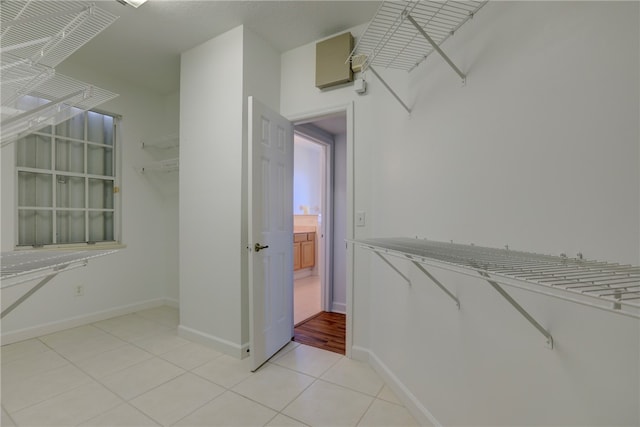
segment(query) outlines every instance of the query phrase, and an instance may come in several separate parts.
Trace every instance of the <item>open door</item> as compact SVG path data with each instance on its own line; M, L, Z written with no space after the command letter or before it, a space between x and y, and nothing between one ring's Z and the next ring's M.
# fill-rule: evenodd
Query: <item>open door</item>
M293 336L293 219L292 211L293 200L293 124L249 96L248 105L248 209L249 277L250 344L251 370L255 371L280 349L290 341Z

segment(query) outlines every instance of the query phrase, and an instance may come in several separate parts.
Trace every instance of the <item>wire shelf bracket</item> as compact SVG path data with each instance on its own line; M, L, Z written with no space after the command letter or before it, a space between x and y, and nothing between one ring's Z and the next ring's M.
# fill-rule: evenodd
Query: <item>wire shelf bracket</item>
M89 260L95 258L117 252L117 250L96 250L66 251L26 250L25 251L3 252L0 256L0 277L2 281L1 289L9 288L35 280L39 281L23 294L19 298L0 313L0 318L3 318L15 309L60 273L82 267L87 266Z
M399 275L407 282L407 284L411 285L411 280L403 273L396 267L383 255L379 252L374 252L377 256L381 258L385 263Z
M505 299L531 324L546 338L546 347L553 350L553 338L551 334L538 322L508 293L496 282L490 279L490 275L480 270L479 274Z
M460 303L457 297L450 291L439 281L422 265L414 260L411 260L412 263L435 284L447 295L455 302L458 309L460 309Z
M418 23L408 12L405 17L420 33L431 45L433 48L448 64L460 77L462 79L462 83L465 84L466 82L466 74L463 73L444 52L437 44L422 28Z
M414 265L449 297L454 301L458 309L460 309L460 303L457 297L450 291L436 278L422 265L414 260L410 259L410 260ZM394 265L379 251L373 251L379 257L391 268L399 275L411 286L411 280ZM373 249L373 246L368 248Z
M411 112L411 108L406 105L406 104L400 97L387 83L378 73L373 66L370 65L368 69L374 74L383 85L391 94L401 105L410 115Z
M383 1L376 14L363 33L347 60L359 67L363 71L370 69L383 85L410 114L410 109L384 80L374 67L400 69L410 72L427 58L435 50L462 79L462 84L465 85L467 76L446 54L441 48L442 43L478 12L489 1L459 1L451 0L437 1L403 0L401 1Z
M388 256L393 256L408 260L421 269L430 266L485 280L545 337L547 348L554 348L554 341L551 333L516 301L503 287L510 287L633 318L640 319L640 267L584 259L581 254L574 258L540 254L504 249L500 249L408 238L377 238L347 241L364 249ZM442 290L453 298L452 294L442 285Z

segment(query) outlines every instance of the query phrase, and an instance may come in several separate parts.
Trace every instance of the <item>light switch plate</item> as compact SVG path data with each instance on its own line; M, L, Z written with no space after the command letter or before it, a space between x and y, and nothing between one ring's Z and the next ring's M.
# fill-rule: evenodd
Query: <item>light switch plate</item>
M357 211L356 214L356 226L362 227L365 226L365 212L363 211Z

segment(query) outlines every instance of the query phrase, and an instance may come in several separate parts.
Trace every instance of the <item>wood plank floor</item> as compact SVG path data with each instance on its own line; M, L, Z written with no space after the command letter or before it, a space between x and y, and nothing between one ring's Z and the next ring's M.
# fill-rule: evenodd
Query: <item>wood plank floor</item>
M294 331L294 341L315 347L345 355L345 314L322 312L308 319L295 326Z

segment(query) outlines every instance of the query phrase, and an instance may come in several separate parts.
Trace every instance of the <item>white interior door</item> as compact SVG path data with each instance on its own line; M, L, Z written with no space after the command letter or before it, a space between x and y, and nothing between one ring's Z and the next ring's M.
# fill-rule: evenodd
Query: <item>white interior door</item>
M292 210L293 200L293 124L249 96L248 107L248 218L249 248L250 353L252 370L256 370L274 354L289 342L293 336L293 218Z

